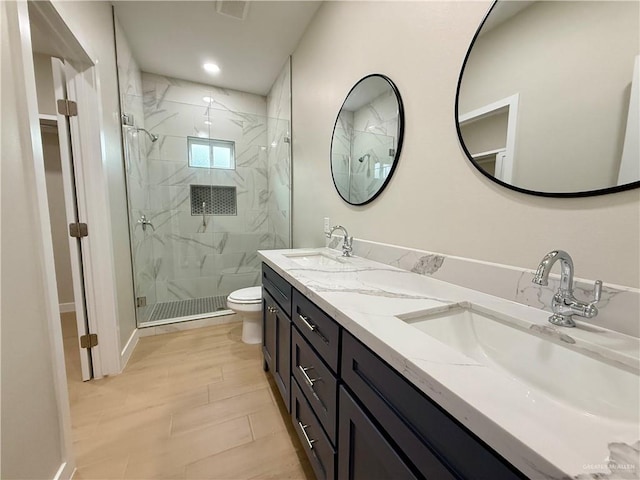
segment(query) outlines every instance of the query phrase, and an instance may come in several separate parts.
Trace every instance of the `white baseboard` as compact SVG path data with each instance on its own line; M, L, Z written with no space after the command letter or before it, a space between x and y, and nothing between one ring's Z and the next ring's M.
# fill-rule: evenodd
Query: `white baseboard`
M71 480L76 471L74 463L68 461L63 463L62 463L53 479L54 480Z
M74 312L75 310L75 304L74 302L70 302L68 303L60 303L59 306L59 312L62 313Z
M131 335L121 353L120 362L120 371L122 372L126 366L138 342L140 335L140 330L136 328Z

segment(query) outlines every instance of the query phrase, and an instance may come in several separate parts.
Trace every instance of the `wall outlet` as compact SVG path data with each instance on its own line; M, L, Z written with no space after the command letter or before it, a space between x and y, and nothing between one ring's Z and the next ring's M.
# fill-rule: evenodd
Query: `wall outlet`
M328 217L324 217L324 223L323 230L325 233L329 232L331 226L330 223L330 218Z

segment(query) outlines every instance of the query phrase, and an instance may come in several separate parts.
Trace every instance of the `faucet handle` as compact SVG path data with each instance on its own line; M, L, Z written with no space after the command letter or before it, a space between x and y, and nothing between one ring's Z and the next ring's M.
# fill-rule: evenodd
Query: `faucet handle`
M590 303L593 305L599 302L601 298L602 287L603 283L601 280L596 280L594 286L594 298L592 302Z

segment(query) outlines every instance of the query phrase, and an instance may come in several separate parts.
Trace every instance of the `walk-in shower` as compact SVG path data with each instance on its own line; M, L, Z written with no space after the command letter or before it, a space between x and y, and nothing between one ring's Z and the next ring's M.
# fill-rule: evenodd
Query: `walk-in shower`
M127 104L144 103L144 125L123 126L131 233L131 242L138 321L139 326L152 325L229 313L226 306L226 296L234 290L260 284L260 264L256 250L289 247L288 205L289 201L289 163L288 122L249 112L215 108L210 101L199 104L170 101L154 95L154 88L150 87L148 96L127 98ZM162 79L150 78L149 85ZM288 207L281 209L278 202Z
M123 123L122 129L125 161L132 260L138 326L142 327L231 313L226 306L226 296L235 290L260 284L260 263L257 250L290 247L290 185L289 64L285 67L268 95L263 96L214 87L141 72L124 43L118 43L118 67Z

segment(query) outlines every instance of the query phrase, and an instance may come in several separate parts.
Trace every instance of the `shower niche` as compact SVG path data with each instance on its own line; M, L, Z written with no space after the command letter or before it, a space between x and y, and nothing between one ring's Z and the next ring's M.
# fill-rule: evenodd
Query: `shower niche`
M190 185L191 213L192 216L200 215L204 216L223 215L237 215L237 203L236 186L204 185Z

